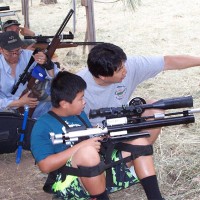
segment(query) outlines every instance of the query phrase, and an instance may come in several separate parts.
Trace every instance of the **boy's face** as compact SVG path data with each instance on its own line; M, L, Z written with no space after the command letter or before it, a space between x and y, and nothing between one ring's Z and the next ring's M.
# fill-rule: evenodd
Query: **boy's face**
M100 77L103 81L105 84L106 85L112 84L114 83L118 83L123 82L121 81L125 78L127 71L125 67L125 65L123 62L122 65L114 72L113 76L107 76L109 77L104 76L100 76Z
M70 111L71 115L78 115L82 113L80 112L82 112L84 108L86 103L84 99L84 91L77 93L76 97L75 98L71 104L69 105L70 107Z

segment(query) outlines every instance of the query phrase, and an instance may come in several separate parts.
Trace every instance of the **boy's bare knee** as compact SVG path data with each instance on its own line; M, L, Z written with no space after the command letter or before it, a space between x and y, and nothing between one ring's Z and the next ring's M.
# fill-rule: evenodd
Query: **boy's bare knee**
M100 159L99 155L97 151L94 147L90 146L86 146L86 147L81 148L73 155L72 160L72 164L74 167L79 165L84 166L94 166L100 163Z

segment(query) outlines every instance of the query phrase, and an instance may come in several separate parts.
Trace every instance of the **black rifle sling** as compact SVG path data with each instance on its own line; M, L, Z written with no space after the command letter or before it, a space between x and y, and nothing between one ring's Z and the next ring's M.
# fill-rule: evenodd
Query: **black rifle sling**
M98 175L102 173L106 170L106 186L109 187L114 186L112 175L112 167L113 167L119 164L124 163L124 164L133 160L140 156L145 155L151 155L152 153L152 146L150 145L145 146L131 145L120 142L115 144L114 145L110 139L106 143L106 149L104 157L105 161L101 161L98 165L91 167L78 166L78 168L69 167L64 165L64 166L59 169L58 168L58 172L62 173L62 180L63 182L68 174L73 175L80 177L93 177ZM125 158L121 158L117 161L113 162L112 161L111 159L114 148L119 150L120 151L124 151L131 152L132 155L129 156ZM58 116L58 115L51 111L47 112L55 118L68 129L69 129L69 127L62 118ZM77 116L86 127L88 128L88 126L84 119L77 115ZM145 150L142 151L141 148Z
M71 175L81 176L81 174L86 174L83 172L81 172L81 170L76 168L70 167L68 167L64 165L64 166L59 169L58 168L59 172L61 172L64 176L62 177L66 177L67 174L73 174ZM62 124L64 125L66 129L70 129L70 128L62 118L52 111L47 112L56 119ZM85 126L86 128L90 128L89 127L82 117L81 117L78 115L76 115L79 119ZM87 171L86 173L88 173Z
M61 173L62 173L62 177L63 181L67 174L76 175L74 176L83 177L91 177L96 176L100 174L105 171L106 167L104 162L102 162L96 166L92 167L86 167L78 166L78 168L69 167L64 165L64 166L57 170ZM67 128L65 129L70 129L70 127L66 124L64 120L55 113L52 111L47 112L56 119L62 124ZM80 120L86 127L87 128L89 128L87 124L84 120L83 118L78 115L77 116ZM112 166L106 166L110 168Z
M52 111L49 111L48 113L55 118L68 129L71 128L65 123L64 119L63 121L61 117L60 117ZM83 119L83 118L78 115L76 115L79 119L85 126L87 128L89 128L87 124Z
M64 120L63 121L61 117L60 117L52 111L48 111L48 115L49 114L55 118L68 129L69 129L69 126L66 124Z

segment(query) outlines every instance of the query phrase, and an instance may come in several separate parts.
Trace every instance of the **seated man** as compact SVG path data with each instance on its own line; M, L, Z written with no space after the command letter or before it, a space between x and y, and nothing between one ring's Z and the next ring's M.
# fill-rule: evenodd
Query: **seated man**
M29 61L32 56L33 52L29 50L25 50L20 47L24 46L22 41L17 33L12 31L1 33L0 38L0 51L1 49L0 59L0 111L16 111L19 107L23 107L27 105L31 108L36 108L33 114L32 118L38 118L42 114L43 114L49 110L51 106L51 101L41 101L39 102L37 98L29 97L30 91L25 94L21 96L23 92L27 87L27 83L23 85L22 82L19 86L15 94L11 93L15 84L16 84L20 77L20 76L24 71L29 62ZM35 62L30 66L29 70L31 70L38 64L45 68L46 80L51 80L54 76L59 70L47 57L43 52L39 52L33 55Z
M56 133L54 134L64 133L73 128L82 127L81 131L87 127L91 127L91 124L83 111L85 104L84 95L84 91L86 88L86 83L82 78L74 74L64 71L63 72L59 72L52 82L51 89L51 94L52 110L39 118L33 128L31 136L31 150L36 161L40 169L43 173L57 173L57 178L52 187L52 191L59 197L66 199L82 199L105 200L109 199L108 194L112 192L126 188L140 181L144 189L149 200L161 200L162 198L159 189L152 156L152 147L146 138L139 138L122 144L125 146L131 146L132 150L131 153L114 149L112 153L112 162L132 155L130 161L125 164L123 162L114 166L111 171L111 180L113 180L113 185L107 184L106 179L105 168L100 172L97 170L101 163L104 163L104 153L101 157L99 153L100 151L102 137L92 137L71 145L62 144L53 144L50 138L50 133ZM65 170L67 166L76 171L82 168L86 169L87 172L81 171L86 174L79 177L68 171L69 168ZM134 166L138 178L132 175L130 171L130 166ZM88 170L91 172L98 171L95 175L89 176L86 175ZM142 152L138 149L142 148L146 149L150 146L150 149Z
M3 32L12 31L16 32L17 34L21 34L23 36L35 36L35 33L26 27L22 27L20 26L21 24L16 20L6 20L8 21L4 22L2 27L3 31ZM27 49L32 50L34 51L35 47L34 45L36 42L36 40L32 39L25 39L23 40L24 44L22 48L23 48ZM53 56L51 59L57 66L59 69L60 67L60 63L58 61L58 56L55 52Z

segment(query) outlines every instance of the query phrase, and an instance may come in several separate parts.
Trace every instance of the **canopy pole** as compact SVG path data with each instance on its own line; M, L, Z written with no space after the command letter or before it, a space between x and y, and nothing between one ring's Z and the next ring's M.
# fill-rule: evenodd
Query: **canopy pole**
M96 42L95 25L94 17L94 13L93 0L81 0L81 5L84 6L85 6L86 10L87 27L86 30L85 41L92 42ZM89 50L89 51L94 47L90 45L88 46Z

